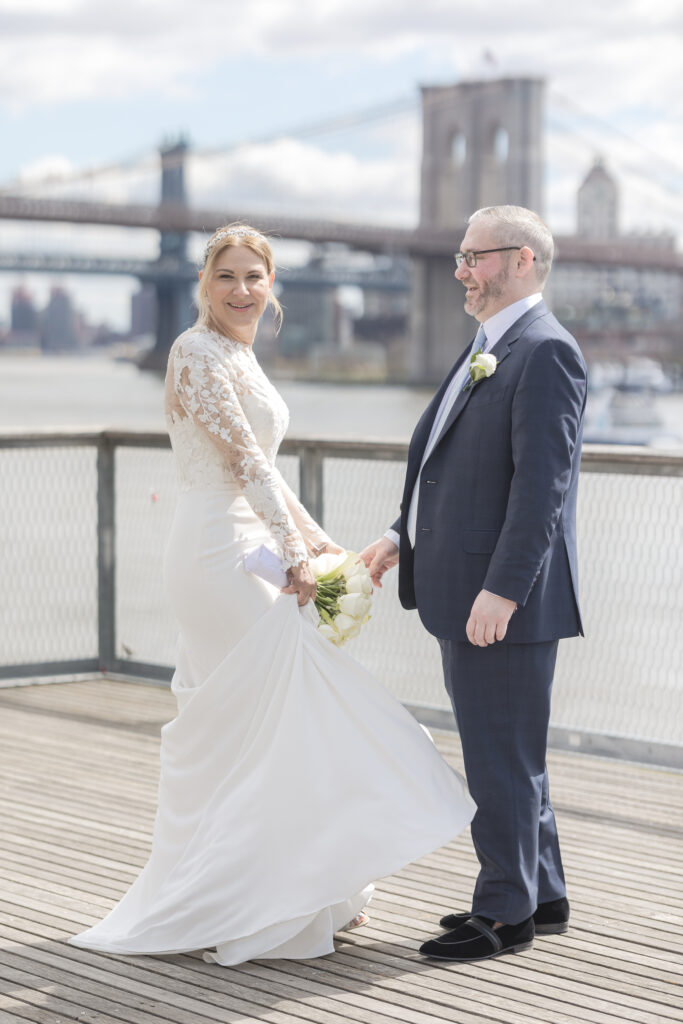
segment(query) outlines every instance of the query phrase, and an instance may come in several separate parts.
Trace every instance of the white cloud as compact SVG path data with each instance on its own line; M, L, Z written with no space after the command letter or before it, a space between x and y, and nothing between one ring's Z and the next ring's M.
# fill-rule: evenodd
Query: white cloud
M231 208L240 205L246 209L287 211L291 213L408 224L414 221L417 202L419 167L418 154L412 153L402 158L363 160L348 152L328 152L311 144L292 139L282 139L262 146L246 146L223 158L194 158L191 163L190 188L193 205L204 208L223 205L229 195Z
M169 55L164 47L155 47L143 53L139 42L128 48L117 38L82 39L75 35L57 33L52 36L26 37L10 44L6 37L0 41L0 95L4 106L15 116L36 105L52 107L65 102L96 98L109 100L135 97L142 91L147 94L164 93L170 98L191 92L188 80L196 66L189 56Z
M26 105L92 95L134 96L141 87L152 92L187 92L193 76L236 53L275 59L284 55L318 59L341 54L343 73L352 73L355 55L391 60L401 53L425 50L449 55L454 74L475 72L483 50L489 50L498 58L502 72L536 69L553 73L565 88L608 109L634 95L643 97L643 82L654 100L665 80L674 93L674 74L680 65L678 39L683 17L677 0L659 0L656 5L639 0L622 0L616 14L613 5L577 0L562 12L557 5L537 0L522 9L501 2L479 7L451 0L373 0L256 0L248 4L226 0L202 0L190 6L183 0L84 0L80 2L0 1L0 94L5 104Z
M47 153L36 160L24 166L21 171L20 180L24 186L36 182L44 183L51 179L59 181L74 174L77 170L72 161L62 154L57 153L53 154Z

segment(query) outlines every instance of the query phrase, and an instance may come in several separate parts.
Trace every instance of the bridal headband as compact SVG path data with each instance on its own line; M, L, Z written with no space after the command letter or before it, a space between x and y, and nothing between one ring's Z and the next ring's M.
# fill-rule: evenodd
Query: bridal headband
M234 228L227 228L220 231L210 239L205 248L203 261L205 265L209 255L216 245L224 239L230 237L251 237L267 243L267 239L264 235L257 231L247 227L239 226Z

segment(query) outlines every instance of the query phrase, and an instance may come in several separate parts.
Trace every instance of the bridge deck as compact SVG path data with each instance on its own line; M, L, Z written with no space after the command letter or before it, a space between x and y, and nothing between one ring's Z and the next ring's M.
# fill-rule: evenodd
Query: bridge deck
M553 754L549 760L573 907L572 927L566 936L538 938L531 952L468 966L433 965L414 952L444 910L466 907L475 866L468 835L379 884L370 925L347 937L334 955L314 961L258 961L227 969L205 964L198 955L145 958L106 957L67 946L63 939L100 918L134 878L146 858L155 803L159 727L174 714L171 695L165 690L120 683L94 681L0 690L3 795L0 846L0 1023L78 1021L102 1024L269 1021L275 1024L342 1024L350 1020L373 1024L544 1022L548 1024L662 1024L681 1019L683 874L682 777L669 771L577 755ZM459 763L457 738L440 733L436 739L445 756Z

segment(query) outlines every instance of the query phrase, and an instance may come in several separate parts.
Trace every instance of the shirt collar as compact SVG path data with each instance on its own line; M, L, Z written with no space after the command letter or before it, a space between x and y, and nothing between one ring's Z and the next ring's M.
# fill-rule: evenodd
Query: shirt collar
M523 298L509 305L492 316L482 324L486 334L486 350L489 351L523 314L540 302L543 295L539 292Z

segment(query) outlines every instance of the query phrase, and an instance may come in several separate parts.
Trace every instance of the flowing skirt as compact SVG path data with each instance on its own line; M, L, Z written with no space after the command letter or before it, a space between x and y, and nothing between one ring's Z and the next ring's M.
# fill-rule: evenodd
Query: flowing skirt
M166 555L166 587L181 628L173 690L178 703L178 716L162 729L159 795L150 859L130 890L103 921L69 941L79 946L119 954L156 954L213 949L204 958L229 966L253 958L307 958L334 952L333 935L361 910L371 895L372 883L451 840L470 823L475 807L460 776L444 763L425 731L354 659L318 634L313 606L300 609L296 599L243 569L244 554L270 539L239 490L228 486L181 494Z

